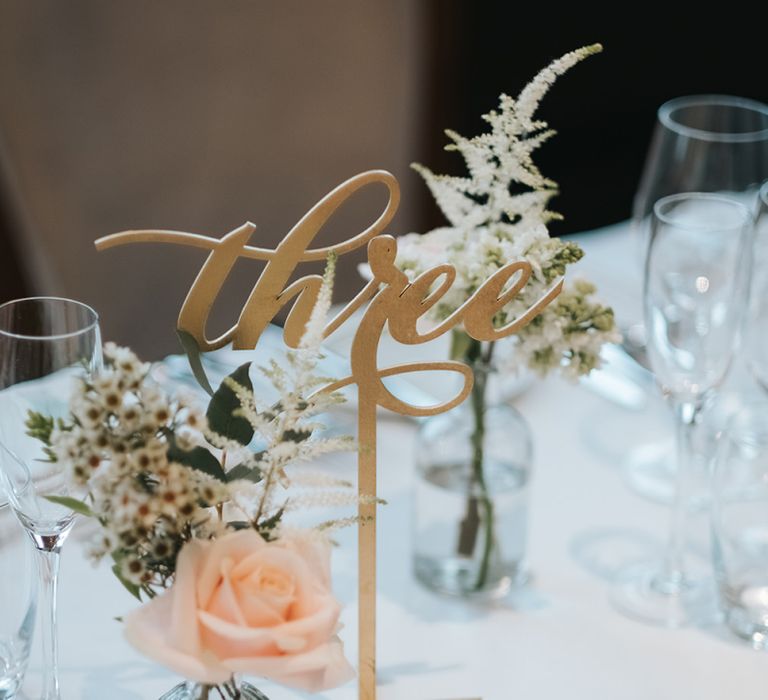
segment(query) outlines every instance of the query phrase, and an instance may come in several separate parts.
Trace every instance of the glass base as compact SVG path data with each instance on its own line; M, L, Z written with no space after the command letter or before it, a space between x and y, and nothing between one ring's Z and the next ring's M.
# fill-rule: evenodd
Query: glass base
M728 627L733 633L741 639L747 641L753 649L761 651L768 651L768 624L764 617L756 622L755 615L744 609L739 607L733 607L725 611L725 620Z
M182 682L163 695L159 700L220 700L220 695L215 689L192 682ZM229 700L269 700L263 693L249 683L242 682L238 685L239 695L232 696L230 692L222 691L223 697Z
M678 628L703 622L710 616L713 600L713 593L704 581L693 581L689 579L673 580L666 577L659 563L636 565L622 571L617 578L611 597L612 603L620 612L633 619L650 624L671 628Z
M505 596L514 588L521 588L530 578L527 568L522 564L513 564L505 566L502 573L497 569L492 569L485 584L478 586L478 561L458 557L438 559L417 555L414 559L414 573L419 582L434 592L457 597L480 599L495 599Z
M26 668L26 656L19 653L19 649L13 648L17 645L8 643L0 637L0 700L11 700L17 696L17 691L21 686Z

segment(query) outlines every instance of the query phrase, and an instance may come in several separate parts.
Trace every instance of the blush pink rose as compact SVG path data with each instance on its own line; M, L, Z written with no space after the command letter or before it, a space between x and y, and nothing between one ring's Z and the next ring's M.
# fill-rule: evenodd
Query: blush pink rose
M178 556L175 582L169 590L128 615L125 621L125 634L129 642L143 654L190 680L215 685L227 681L234 672L267 678L282 684L311 692L316 692L340 685L355 675L344 656L341 642L337 636L340 607L330 590L330 545L319 537L288 536L267 544L254 530L244 530L210 541L191 541L185 545Z

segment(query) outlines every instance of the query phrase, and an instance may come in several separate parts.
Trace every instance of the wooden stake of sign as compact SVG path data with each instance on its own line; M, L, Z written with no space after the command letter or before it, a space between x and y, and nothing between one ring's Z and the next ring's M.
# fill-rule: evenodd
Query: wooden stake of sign
M515 333L541 312L562 291L561 279L521 316L497 329L492 322L500 309L516 297L532 275L531 265L523 260L509 263L492 275L449 317L427 332L419 332L416 324L452 286L457 273L450 264L439 265L421 274L412 283L395 264L397 245L393 237L381 234L393 217L399 203L399 186L394 176L382 170L358 174L333 190L308 211L274 250L247 245L256 227L249 222L218 239L185 232L152 230L126 231L96 240L97 250L138 242L184 245L210 251L186 298L179 315L178 328L193 337L202 351L214 350L232 342L234 349L254 349L262 332L282 307L293 301L284 329L284 340L289 347L298 347L322 282L320 275L309 275L287 284L299 263L326 259L331 252L341 256L366 244L373 277L325 328L324 338L332 333L359 308L369 301L353 340L350 355L351 375L322 389L332 391L355 383L358 390L358 491L366 499L359 504L358 546L359 562L359 700L376 700L376 506L372 498L377 495L376 434L377 405L402 415L427 416L444 412L464 401L472 387L472 370L464 364L450 361L412 363L379 369L376 352L385 326L397 342L414 345L433 340L462 322L466 332L477 341L492 342ZM385 185L390 197L384 210L371 226L344 242L321 248L309 248L321 228L341 205L361 188L377 183ZM267 262L233 327L219 337L208 341L205 331L210 311L236 261L241 257ZM431 406L414 406L393 395L382 382L385 377L417 371L447 371L460 373L464 382L460 391L448 401Z

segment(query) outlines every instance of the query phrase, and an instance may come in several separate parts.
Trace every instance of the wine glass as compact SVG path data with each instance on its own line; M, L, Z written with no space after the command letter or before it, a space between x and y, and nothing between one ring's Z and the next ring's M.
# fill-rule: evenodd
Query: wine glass
M755 229L752 262L752 274L748 316L745 331L745 351L748 366L753 376L762 388L768 392L768 353L765 346L768 341L768 180L760 189Z
M633 235L641 251L640 259L644 260L654 202L668 195L696 191L722 194L738 200L752 209L756 201L758 189L768 177L768 105L745 98L717 95L701 95L676 98L665 103L658 110L657 121L639 187L634 200L632 220ZM673 455L661 447L644 445L631 453L625 465L625 472L630 485L638 493L659 502L671 503L674 493ZM647 361L645 324L636 321L623 328L624 345L630 355L642 362Z
M99 370L102 361L100 332L97 313L80 302L56 298L29 298L0 305L0 474L10 505L35 546L41 587L40 608L42 617L43 677L42 700L59 700L56 628L56 598L60 551L73 525L74 511L50 500L49 496L70 497L62 465L47 460L42 442L27 434L26 421L31 410L55 418L66 418L70 397L81 377Z
M732 358L746 300L748 277L744 270L753 222L751 210L733 199L705 193L687 193L663 198L655 205L646 260L643 295L649 358L658 383L673 409L676 424L677 462L674 505L667 549L663 561L632 566L620 576L614 594L614 601L623 612L645 621L672 627L683 625L696 615L696 602L707 589L688 575L686 564L686 519L694 499L696 477L692 446L693 432L704 401L725 378Z

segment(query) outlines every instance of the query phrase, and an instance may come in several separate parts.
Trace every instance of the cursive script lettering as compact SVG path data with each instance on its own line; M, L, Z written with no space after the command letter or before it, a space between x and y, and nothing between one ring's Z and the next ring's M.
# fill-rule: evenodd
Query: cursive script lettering
M562 279L521 315L500 328L493 325L498 312L518 295L531 276L531 265L525 261L512 261L492 275L450 316L426 332L418 331L418 321L451 289L457 271L447 263L426 271L412 281L396 266L397 240L381 232L390 222L399 204L399 186L394 176L383 171L371 171L357 175L333 190L306 213L274 250L248 245L256 227L248 222L219 239L184 232L148 230L120 232L96 241L97 250L141 242L169 243L206 249L210 252L189 291L179 315L178 328L193 336L202 351L214 350L231 342L234 349L255 349L262 332L284 306L291 304L284 329L285 343L297 348L321 286L321 276L308 274L288 285L288 281L300 263L325 259L330 254L343 255L367 244L372 278L326 327L323 335L328 336L368 301L351 349L351 376L334 386L354 384L383 407L399 413L425 415L445 410L465 398L471 386L471 375L461 363L444 362L381 368L377 367L377 348L385 326L398 343L418 344L433 340L462 322L468 335L480 341L494 341L519 331L548 305L562 290ZM390 197L380 216L365 231L332 246L311 248L313 240L339 207L360 189L373 184L384 184ZM461 392L449 402L430 407L411 406L391 394L381 381L384 377L406 372L436 370L459 372L465 379ZM267 262L242 309L235 325L215 339L208 340L205 329L213 305L235 264L240 257Z

